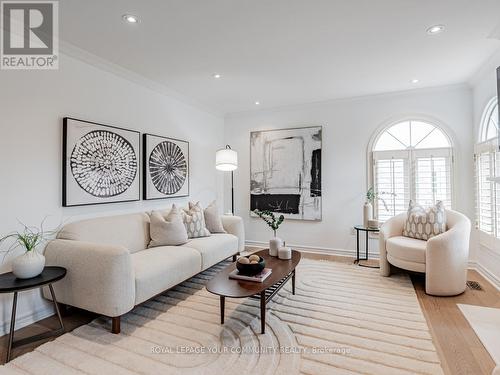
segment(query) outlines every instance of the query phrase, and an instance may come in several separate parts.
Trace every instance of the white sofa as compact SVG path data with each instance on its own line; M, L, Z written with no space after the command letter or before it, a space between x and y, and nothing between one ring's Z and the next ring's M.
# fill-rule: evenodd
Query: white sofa
M456 211L446 210L447 224L447 231L441 234L431 238L427 241L410 238L402 236L403 230L407 217L406 213L398 215L385 222L380 231L379 241L380 263L380 271L383 276L390 276L391 270L391 265L407 270L425 273L425 289L427 294L439 296L450 296L459 294L464 292L466 288L466 283L471 225L470 220L464 215Z
M46 264L65 267L68 271L66 277L54 286L59 303L80 308L113 318L112 323L112 333L120 333L120 316L131 310L135 306L172 287L223 260L239 253L244 247L244 230L242 218L234 216L221 216L222 222L227 234L213 234L208 237L192 239L182 246L167 246L147 248L150 241L150 221L149 214L145 212L118 216L96 218L67 224L59 233L56 239L50 242L45 249ZM50 293L44 292L44 298L51 299Z

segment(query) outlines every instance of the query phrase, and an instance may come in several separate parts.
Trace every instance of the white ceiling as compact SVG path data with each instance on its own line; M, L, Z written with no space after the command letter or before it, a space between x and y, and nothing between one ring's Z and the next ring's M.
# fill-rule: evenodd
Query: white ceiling
M500 45L500 41L493 38L499 26L500 0L141 0L60 0L61 39L170 88L222 114L279 106L465 82ZM446 31L436 36L428 36L425 29L434 24L446 24ZM139 16L141 21L138 25L126 24L120 17L127 12ZM409 82L414 78L421 80L417 85ZM212 77L217 72L223 76L217 80ZM257 99L262 104L258 107L254 104Z

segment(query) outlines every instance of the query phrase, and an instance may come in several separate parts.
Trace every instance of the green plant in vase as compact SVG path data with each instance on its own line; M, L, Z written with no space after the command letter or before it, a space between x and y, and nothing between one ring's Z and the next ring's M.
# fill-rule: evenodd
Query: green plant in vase
M38 226L28 226L21 223L23 227L21 231L15 231L0 238L0 245L10 240L13 241L4 253L3 261L9 253L17 248L22 248L25 253L15 258L12 263L12 271L16 277L23 279L30 278L37 276L42 272L45 265L45 258L37 249L38 247L56 233L56 231L45 231L43 227L44 221Z
M274 238L270 240L269 245L269 254L272 256L278 256L278 249L283 246L283 242L280 238L276 237L276 233L280 226L284 221L284 215L277 216L272 212L268 210L259 210L255 209L253 212L257 215L273 230Z
M366 194L366 201L364 207L364 211L363 215L364 219L364 226L368 228L368 220L373 220L373 209L377 201L381 201L386 211L389 212L389 209L386 201L382 196L388 196L393 197L397 195L391 192L379 191L375 191L374 187L370 187Z

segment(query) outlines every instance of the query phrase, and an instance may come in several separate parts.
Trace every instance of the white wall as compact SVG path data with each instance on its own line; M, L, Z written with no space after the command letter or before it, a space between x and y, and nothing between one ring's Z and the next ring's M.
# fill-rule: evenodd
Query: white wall
M45 216L50 215L46 225L55 227L64 220L75 220L79 218L139 211L168 206L175 202L185 203L188 198L111 204L85 207L61 208L61 173L62 117L69 116L190 141L191 193L189 198L201 200L204 205L215 198L222 200L222 175L214 170L214 152L223 145L223 119L121 77L62 54L59 71L0 71L0 235L19 228L17 219L32 226L38 224ZM52 314L50 306L41 299L39 291L21 293L19 302L17 327L28 324L33 320ZM11 295L0 295L0 336L5 332L6 322L10 320ZM16 251L0 268L0 273L10 270L10 260L20 252Z
M235 199L236 213L244 218L248 243L264 243L273 235L261 220L249 217L249 131L323 124L322 174L323 220L319 222L285 221L278 235L292 245L332 252L353 254L355 247L355 238L351 232L352 225L362 223L362 207L367 186L367 147L371 138L379 128L399 119L410 117L427 119L443 126L455 143L455 188L454 195L457 209L473 218L473 155L471 139L472 105L471 91L467 85L456 86L343 100L339 100L247 113L234 114L226 117L225 126L226 142L239 152L240 167L235 173ZM369 246L377 252L376 239ZM227 189L225 197L230 197Z
M479 134L482 115L486 106L491 99L497 95L496 74L496 69L500 64L500 52L490 58L483 66L471 81L473 96L473 129L472 140L476 143L479 139ZM481 233L474 228L474 238L477 249L477 253L474 260L477 264L478 269L488 276L494 281L498 288L500 288L500 240L494 239L487 235Z

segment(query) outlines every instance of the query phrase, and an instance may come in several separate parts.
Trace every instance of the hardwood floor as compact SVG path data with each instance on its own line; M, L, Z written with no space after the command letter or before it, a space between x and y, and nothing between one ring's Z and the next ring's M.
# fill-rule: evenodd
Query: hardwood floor
M445 373L451 375L490 375L495 365L493 361L456 305L458 303L500 308L500 292L476 271L470 270L467 279L479 282L484 290L474 290L468 289L462 295L454 297L435 297L424 294L424 275L410 274L419 301L433 336ZM72 330L93 320L97 315L82 310L70 308L63 318L67 331ZM22 329L16 331L16 338L22 338L40 333L47 329L53 329L58 327L58 321L56 316L52 316ZM302 253L306 258L327 260L352 263L353 258L310 253ZM46 340L24 346L13 350L13 358L21 355L52 339ZM4 364L6 352L8 336L2 336L0 340L0 363ZM377 261L370 261L372 265Z
M52 316L15 331L15 340L21 339L30 336L36 335L45 331L57 329L60 327L58 319L56 315ZM71 331L78 327L88 323L97 317L97 315L86 311L74 308L68 308L66 313L63 316L63 322L67 332ZM52 337L44 340L42 340L19 347L12 350L12 359L34 350L37 347L48 341L52 341L56 337ZM0 364L4 364L5 362L8 343L8 335L0 336Z
M468 288L463 294L453 297L434 297L425 294L424 279L423 275L410 275L421 306L433 336L444 369L447 374L459 375L472 374L476 375L483 374L490 375L495 366L494 362L459 309L457 304L466 304L500 308L500 292L475 270L468 270L468 280L479 282L483 290L473 290Z

